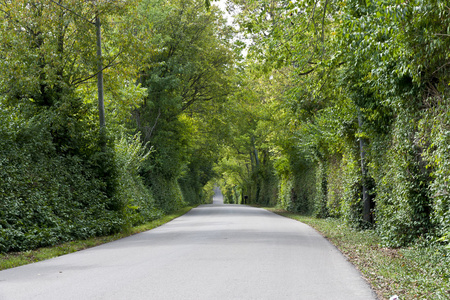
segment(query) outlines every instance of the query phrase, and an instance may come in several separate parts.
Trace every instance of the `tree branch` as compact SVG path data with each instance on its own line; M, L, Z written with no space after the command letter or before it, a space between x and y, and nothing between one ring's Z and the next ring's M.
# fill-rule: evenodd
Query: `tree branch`
M118 56L123 53L124 50L122 50L116 55L115 55L113 59L109 61L107 65L97 72L87 77L74 82L69 83L72 85L77 85L85 82L93 78L99 74L102 71L112 66L119 64L120 63L114 63Z
M81 15L69 8L64 6L65 5L63 5L52 0L49 1L51 2L70 12L82 19L94 25L95 25L95 22L92 21Z
M150 131L150 132L145 131L145 141L149 141L150 138L153 132L157 125L159 119L161 115L161 110L159 107L158 112L158 114L154 124Z
M307 75L313 72L316 68L314 68L310 70L305 72L299 73L298 74L298 75L303 76L303 75Z

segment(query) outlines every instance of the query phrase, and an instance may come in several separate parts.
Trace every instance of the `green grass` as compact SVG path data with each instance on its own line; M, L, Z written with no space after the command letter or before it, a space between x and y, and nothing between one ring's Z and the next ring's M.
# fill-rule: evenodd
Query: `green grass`
M425 242L409 248L392 249L379 247L381 240L373 230L357 231L346 226L342 220L334 219L319 219L270 208L266 208L276 213L305 223L314 228L333 243L361 272L370 283L381 299L388 299L393 295L398 295L402 300L411 299L426 299L430 300L441 299L450 299L450 250L442 246L435 244L430 245Z
M55 246L42 248L35 250L23 252L0 254L0 270L11 268L48 259L70 253L89 248L113 241L158 227L186 213L192 209L192 207L185 207L169 215L167 215L161 218L139 226L131 228L123 232L113 235L101 237L95 237L83 240L69 242Z

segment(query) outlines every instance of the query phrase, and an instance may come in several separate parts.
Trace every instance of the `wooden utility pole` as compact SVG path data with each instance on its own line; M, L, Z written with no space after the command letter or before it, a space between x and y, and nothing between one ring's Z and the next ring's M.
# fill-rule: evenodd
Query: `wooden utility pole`
M101 43L101 25L98 13L95 18L96 33L97 41L97 48L98 70L97 78L98 94L98 106L99 114L100 130L102 131L106 125L104 106L104 100L103 77L103 63Z

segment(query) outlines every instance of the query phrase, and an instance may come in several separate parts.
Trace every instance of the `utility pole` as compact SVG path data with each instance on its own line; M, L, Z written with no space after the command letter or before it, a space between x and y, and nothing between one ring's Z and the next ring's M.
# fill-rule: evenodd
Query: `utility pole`
M98 96L98 107L99 113L100 131L102 132L106 125L104 106L104 100L103 77L103 63L101 43L101 26L100 19L98 13L96 14L95 21L96 30L97 44L97 48L98 70L97 78Z

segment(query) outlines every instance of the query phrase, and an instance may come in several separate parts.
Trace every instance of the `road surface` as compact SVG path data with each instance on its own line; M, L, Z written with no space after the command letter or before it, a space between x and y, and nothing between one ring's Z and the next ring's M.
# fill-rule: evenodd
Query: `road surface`
M354 267L343 257L339 251L313 229L299 222L282 217L262 209L235 205L224 205L220 192L215 195L213 205L201 205L187 214L153 230L100 246L49 260L0 272L0 299L194 299L283 299L360 300L376 299L375 295Z

